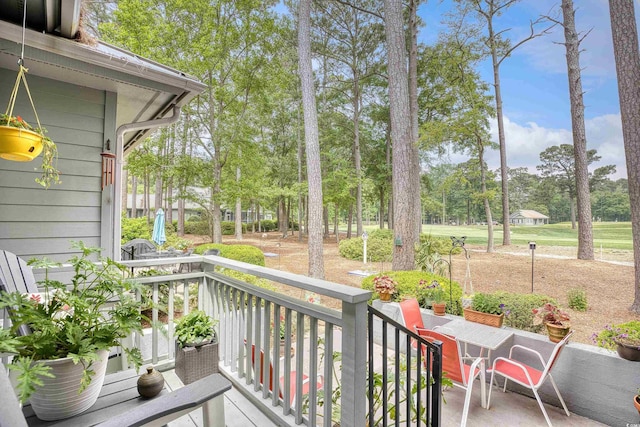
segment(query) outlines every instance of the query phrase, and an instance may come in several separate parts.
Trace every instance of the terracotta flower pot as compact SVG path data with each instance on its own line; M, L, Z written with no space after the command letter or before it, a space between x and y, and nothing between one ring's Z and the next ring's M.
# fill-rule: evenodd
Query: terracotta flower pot
M468 308L464 308L463 311L464 318L469 321L485 324L491 326L498 327L502 327L504 319L504 312L498 315L476 311Z
M391 294L389 293L381 293L379 294L381 302L390 302L391 298Z
M640 396L636 395L635 397L634 395L634 403L635 407L640 415Z
M432 305L432 309L435 315L440 316L444 316L445 314L446 307L446 303L433 303Z
M567 335L570 330L570 326L555 325L550 323L545 323L548 333L550 341L555 343L559 342Z

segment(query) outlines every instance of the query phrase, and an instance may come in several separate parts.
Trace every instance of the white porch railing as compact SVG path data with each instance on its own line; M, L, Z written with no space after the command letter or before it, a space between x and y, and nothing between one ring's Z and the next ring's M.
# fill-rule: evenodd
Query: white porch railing
M297 424L333 426L332 414L339 413L340 426L361 426L366 418L367 310L370 292L347 286L239 262L216 256L191 256L182 258L160 259L121 262L133 271L169 265L168 274L144 277L134 277L136 281L151 288L151 297L154 303L151 318L155 326L159 318L158 303L162 294L166 297L167 321L164 333L154 326L149 337L136 337L137 343L143 350L148 362L155 364L171 364L174 358L173 337L173 315L178 295L182 297L184 314L189 311L190 292L197 290L197 306L219 321L218 328L220 363L222 372L253 397L261 400L262 409ZM263 288L225 275L224 270L232 270L272 282L276 288L286 286L290 290L288 294ZM332 299L341 310L332 309L306 301L305 293L315 294L325 300ZM202 263L205 272L173 273L179 263ZM294 356L281 358L280 339L281 324L283 324L285 357L293 350ZM340 385L340 396L333 405L331 392ZM308 395L304 393L303 377L309 378ZM333 352L341 352L341 361L333 363ZM323 384L321 391L313 386L319 376ZM261 378L270 379L263 386ZM251 356L261 354L260 358Z

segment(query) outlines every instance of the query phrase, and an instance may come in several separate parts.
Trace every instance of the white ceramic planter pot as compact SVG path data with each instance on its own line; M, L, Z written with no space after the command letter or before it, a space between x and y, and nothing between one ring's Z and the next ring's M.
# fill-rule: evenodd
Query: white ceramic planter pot
M62 419L74 416L90 408L96 401L103 385L108 359L108 351L102 350L98 352L99 360L92 364L91 368L95 373L90 384L82 393L78 393L83 373L85 369L82 363L74 364L70 358L41 361L52 368L51 372L56 378L43 378L43 386L36 389L29 399L34 412L39 419L48 421Z

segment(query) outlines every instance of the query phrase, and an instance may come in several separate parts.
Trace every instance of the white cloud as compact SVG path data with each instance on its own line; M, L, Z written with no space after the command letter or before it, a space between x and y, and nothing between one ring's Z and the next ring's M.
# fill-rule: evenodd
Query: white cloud
M531 173L537 173L536 167L540 162L540 153L550 146L573 143L571 129L553 129L541 127L536 122L528 122L522 125L512 121L505 117L504 121L506 141L507 163L511 168L522 167L527 167ZM592 169L602 166L612 164L616 165L617 173L610 178L615 179L626 177L626 168L620 116L619 114L608 114L585 121L588 149L596 149L601 158L599 162L592 164ZM500 167L499 149L486 152L486 160L490 169L494 170ZM498 143L498 135L497 120L493 119L490 122L490 132L492 140ZM466 161L467 157L462 155L452 154L451 161L455 163Z
M584 0L575 3L576 13L575 18L577 30L583 37L588 31L589 33L581 42L580 62L583 79L587 78L584 86L588 86L590 82L597 82L599 77L606 79L616 75L609 15L608 3L600 0ZM528 56L528 60L536 69L553 74L566 74L567 70L566 57L566 51L563 45L564 39L563 27L556 25L550 34L535 39L523 45L521 51L515 53ZM547 14L551 1L544 1L534 5L539 14ZM559 11L559 2L554 2L556 6L555 11ZM562 20L561 14L555 17Z

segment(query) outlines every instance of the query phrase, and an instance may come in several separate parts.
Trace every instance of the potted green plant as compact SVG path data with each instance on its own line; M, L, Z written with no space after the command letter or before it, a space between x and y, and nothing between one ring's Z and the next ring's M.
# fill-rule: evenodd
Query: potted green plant
M501 327L504 321L504 317L508 312L499 297L493 294L487 293L475 293L472 298L471 307L463 308L464 319L471 321L497 327Z
M418 285L421 289L425 299L429 299L431 302L431 307L435 315L441 316L445 315L446 309L446 297L445 292L443 288L437 280L434 280L430 283L423 279L421 279Z
M570 318L568 314L555 305L549 302L547 302L541 306L532 310L534 316L533 321L533 325L538 325L545 324L549 335L549 339L553 342L559 342L566 336L570 329Z
M381 301L385 302L389 302L393 294L395 293L397 284L394 279L386 275L382 275L374 277L373 281L374 287L374 291L379 294Z
M45 292L38 294L25 294L18 292L0 292L0 309L7 309L11 326L7 329L0 329L0 353L15 354L9 369L17 374L17 389L21 402L30 399L31 405L38 418L45 420L61 419L83 412L95 403L103 383L109 349L122 345L120 341L132 332L141 330L141 317L138 304L132 294L136 287L134 283L124 279L126 270L123 266L107 258L100 258L100 249L87 247L81 242L75 242L72 246L81 252L69 261L74 272L69 286L49 278L49 269L57 264L46 261L30 261L32 265L45 268L45 278L40 284ZM139 350L123 347L124 352L137 368L143 362ZM56 399L56 404L49 403L53 395ZM97 256L101 263L96 263L92 258ZM65 383L65 387L60 386L61 381Z
M640 321L633 321L605 326L605 329L599 333L592 336L592 341L598 346L612 350L616 350L619 356L627 360L636 361L640 361Z
M0 157L7 160L23 162L30 161L36 158L41 153L43 153L42 165L42 174L40 178L36 178L36 182L47 189L51 184L60 182L59 172L56 167L56 163L58 155L56 144L48 137L45 135L46 130L42 128L34 128L19 116L13 116L6 114L0 113Z
M218 341L214 327L218 322L200 310L194 310L178 320L175 327L176 345L176 353L175 372L185 385L211 374L219 372Z

